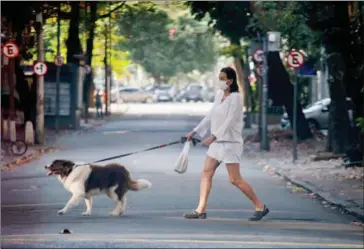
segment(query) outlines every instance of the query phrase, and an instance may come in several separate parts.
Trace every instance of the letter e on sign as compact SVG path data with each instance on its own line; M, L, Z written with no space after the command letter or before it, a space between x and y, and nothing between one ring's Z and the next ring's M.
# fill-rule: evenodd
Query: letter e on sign
M293 50L289 52L287 56L287 63L288 67L295 69L300 68L304 63L304 56L302 52L295 50Z
M8 42L3 45L2 50L3 55L10 59L13 58L17 57L19 54L19 49L17 45L15 43L11 42Z

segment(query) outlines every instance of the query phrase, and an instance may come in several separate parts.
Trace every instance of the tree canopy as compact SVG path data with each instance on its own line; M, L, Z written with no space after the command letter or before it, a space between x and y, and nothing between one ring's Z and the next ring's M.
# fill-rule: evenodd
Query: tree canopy
M203 72L208 70L213 66L216 59L216 50L214 44L214 36L207 26L196 21L192 17L180 16L175 20L171 19L166 11L160 8L155 4L147 2L140 2L137 4L127 4L117 22L119 28L118 34L126 38L119 42L119 49L130 51L131 59L143 66L146 71L150 73L158 80L164 77L166 79L179 73L187 73L193 70L198 70ZM176 31L173 35L172 40L169 36L170 28Z

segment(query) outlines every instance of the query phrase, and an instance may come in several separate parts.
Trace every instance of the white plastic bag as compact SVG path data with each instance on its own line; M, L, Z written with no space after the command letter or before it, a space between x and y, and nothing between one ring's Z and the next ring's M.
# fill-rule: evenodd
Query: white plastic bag
M180 174L182 174L186 172L187 171L188 163L188 155L190 147L190 141L186 141L184 145L184 147L178 159L175 164L175 169L173 170Z

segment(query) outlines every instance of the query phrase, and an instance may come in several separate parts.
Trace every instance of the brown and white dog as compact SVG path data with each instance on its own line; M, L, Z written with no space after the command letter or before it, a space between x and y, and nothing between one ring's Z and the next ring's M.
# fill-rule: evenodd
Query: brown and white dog
M126 194L128 190L137 191L146 188L151 188L152 184L148 181L143 179L135 180L131 179L129 171L122 165L114 163L103 166L100 166L88 164L77 164L71 161L65 160L54 160L51 165L44 167L49 171L48 175L57 175L60 182L64 185L65 189L72 193L72 196L63 209L59 210L57 214L61 215L67 213L69 209L77 205L81 199L84 199L86 204L86 211L82 215L87 216L91 215L92 207L92 196L103 194L106 194L108 197L116 202L116 208L108 215L115 216L122 215L125 210L127 201Z

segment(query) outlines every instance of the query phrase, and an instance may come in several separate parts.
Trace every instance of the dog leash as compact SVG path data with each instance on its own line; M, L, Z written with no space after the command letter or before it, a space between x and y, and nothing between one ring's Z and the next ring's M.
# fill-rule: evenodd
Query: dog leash
M92 162L95 163L102 162L110 160L128 156L131 155L143 152L154 150L167 147L173 145L181 143L185 143L187 140L187 138L185 137L181 137L181 139L177 141L172 142L165 144L160 145L147 149L146 149L139 151L123 154L107 158ZM194 147L198 143L202 141L196 138L191 138L191 140Z

